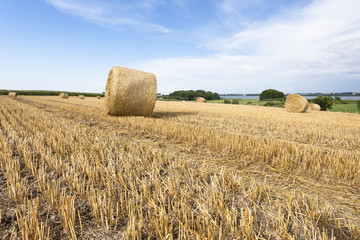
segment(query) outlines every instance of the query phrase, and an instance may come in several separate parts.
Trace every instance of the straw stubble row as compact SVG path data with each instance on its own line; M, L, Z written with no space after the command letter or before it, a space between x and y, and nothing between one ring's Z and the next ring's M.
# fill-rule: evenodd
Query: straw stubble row
M32 133L44 132L42 142L46 143L48 151L34 139L32 146L40 153L47 152L46 156L40 157L39 161L47 161L53 159L48 164L71 185L71 182L78 182L82 187L73 186L77 193L88 201L96 220L105 230L122 228L122 219L129 219L123 234L129 238L152 236L159 238L167 237L172 238L205 237L212 238L225 237L255 238L257 236L269 236L273 234L280 236L314 236L327 234L316 227L317 222L311 220L310 216L318 217L323 216L323 223L330 227L335 218L322 210L322 203L311 202L302 205L311 198L274 193L265 185L259 185L253 180L248 180L225 170L218 174L211 173L207 169L193 161L188 161L185 153L166 151L158 145L141 143L139 136L135 135L135 139L120 136L116 132L87 127L76 120L65 119L56 117L50 113L31 107L31 111L21 103L17 103L16 108L23 112L16 118ZM158 127L156 120L138 121L134 118L120 121L124 126L137 131L150 131L161 126L167 131L168 141L179 140L184 143L189 143L195 140L194 148L201 146L212 152L219 152L221 148L226 147L228 154L235 154L235 145L227 145L235 138L225 139L223 144L216 150L215 145L221 143L221 139L215 140L216 133L206 130L206 134L187 124L182 125L182 134L176 130L180 125L160 121ZM284 216L288 214L294 222L290 232ZM298 210L287 209L285 204L289 202L298 206ZM285 211L271 212L272 204ZM348 234L357 234L354 230L345 229ZM284 203L278 203L273 199L284 199ZM259 143L259 146L267 146L267 141ZM243 198L237 199L238 193L243 193ZM275 224L272 214L278 214ZM181 136L193 133L191 138ZM114 226L108 223L115 219ZM101 214L101 209L109 209ZM203 135L194 139L194 135ZM257 145L248 145L256 149ZM245 202L247 207L242 210ZM25 131L22 137L28 135ZM90 137L81 138L85 135ZM183 216L178 218L173 216Z

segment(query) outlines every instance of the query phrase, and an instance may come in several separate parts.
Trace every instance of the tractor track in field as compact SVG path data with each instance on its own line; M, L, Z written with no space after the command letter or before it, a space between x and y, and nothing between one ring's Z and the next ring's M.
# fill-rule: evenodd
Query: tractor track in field
M21 179L25 181L27 186L26 197L29 200L37 198L41 199L40 204L40 218L42 222L47 224L46 226L50 229L49 234L50 239L67 239L71 238L65 232L58 212L52 208L42 194L39 188L39 182L24 162L24 159L20 150L16 148L17 141L7 134L6 135L7 130L0 123L0 129L4 136L7 140L11 148L13 153L12 157L18 159L20 166L20 173ZM0 173L0 207L2 220L0 230L0 235L4 237L1 239L11 239L22 235L18 226L16 211L19 206L9 196L5 177L2 171ZM94 218L91 213L89 206L86 201L80 198L76 198L75 203L75 207L80 215L81 216L82 226L78 225L75 227L76 233L78 239L94 239L98 238L103 239L112 239L116 236L121 240L121 235L114 235L111 231L107 232L103 231L96 223ZM3 121L7 121L11 118L16 121L17 124L31 135L32 131L19 118L12 115L12 109L8 106L2 105L9 115L2 113ZM45 172L45 178L56 182L57 179L61 179L61 175L55 173L49 165ZM60 188L66 192L72 192L72 190L68 183L61 181ZM37 165L44 164L43 159L37 155L33 157ZM21 136L18 138L30 147L32 143L27 141ZM1 163L1 169L6 171L6 167ZM47 148L51 148L51 146L46 146ZM12 127L10 122L10 127ZM78 215L76 217L78 220Z

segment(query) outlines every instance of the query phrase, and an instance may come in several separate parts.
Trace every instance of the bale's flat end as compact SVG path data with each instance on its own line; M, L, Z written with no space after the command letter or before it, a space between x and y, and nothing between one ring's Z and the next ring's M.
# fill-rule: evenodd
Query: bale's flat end
M309 110L314 111L320 111L321 109L320 105L316 104L312 104L314 103L310 104L309 105Z
M69 98L69 95L66 93L60 93L59 95L60 97L65 99Z
M206 102L205 98L201 97L198 97L196 100L196 102L203 103L205 103Z

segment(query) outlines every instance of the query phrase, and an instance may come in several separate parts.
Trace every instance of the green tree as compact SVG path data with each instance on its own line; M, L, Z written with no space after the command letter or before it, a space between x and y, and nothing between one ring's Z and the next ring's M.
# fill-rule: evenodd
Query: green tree
M268 99L280 99L285 98L285 96L283 92L275 90L276 89L269 89L262 91L259 98L261 102L262 101Z
M341 99L340 97L336 96L334 98L334 103L340 104L338 103L344 103Z
M232 102L232 104L239 104L239 100L237 99L233 99Z
M329 109L330 110L332 108L333 102L334 101L332 97L328 96L324 96L326 97L320 95L316 98L310 101L317 104L321 107L321 111L325 111Z
M357 107L359 111L360 109L360 100L357 101Z
M221 97L217 94L219 93L214 93L210 91L199 90L193 91L195 90L179 90L181 91L177 91L170 93L168 98L172 99L187 100L194 100L198 97L202 97L206 99L207 100L219 100L220 98Z

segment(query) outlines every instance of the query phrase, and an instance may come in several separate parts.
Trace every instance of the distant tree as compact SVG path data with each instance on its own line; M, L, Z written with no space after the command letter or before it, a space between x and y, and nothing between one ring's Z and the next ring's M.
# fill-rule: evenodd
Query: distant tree
M276 89L269 89L262 91L259 98L261 102L262 101L268 99L280 99L285 98L285 96L283 92L275 90Z
M334 103L343 103L342 99L340 97L336 96L334 98Z
M224 103L227 104L231 104L231 101L228 99L224 99Z
M232 102L232 104L239 104L239 100L237 99L233 99Z
M320 95L316 98L311 100L311 102L318 104L321 108L321 111L325 111L329 109L330 110L332 108L333 102L334 101L332 97L328 96L324 96L326 97Z
M360 109L360 100L357 101L357 107L359 111Z
M202 97L206 99L207 100L219 100L220 98L219 94L217 93L213 93L210 91L205 92L204 90L195 90L197 91L191 90L179 90L181 91L176 91L169 94L168 98L173 99L186 100L190 100L190 101L195 99L198 97Z

